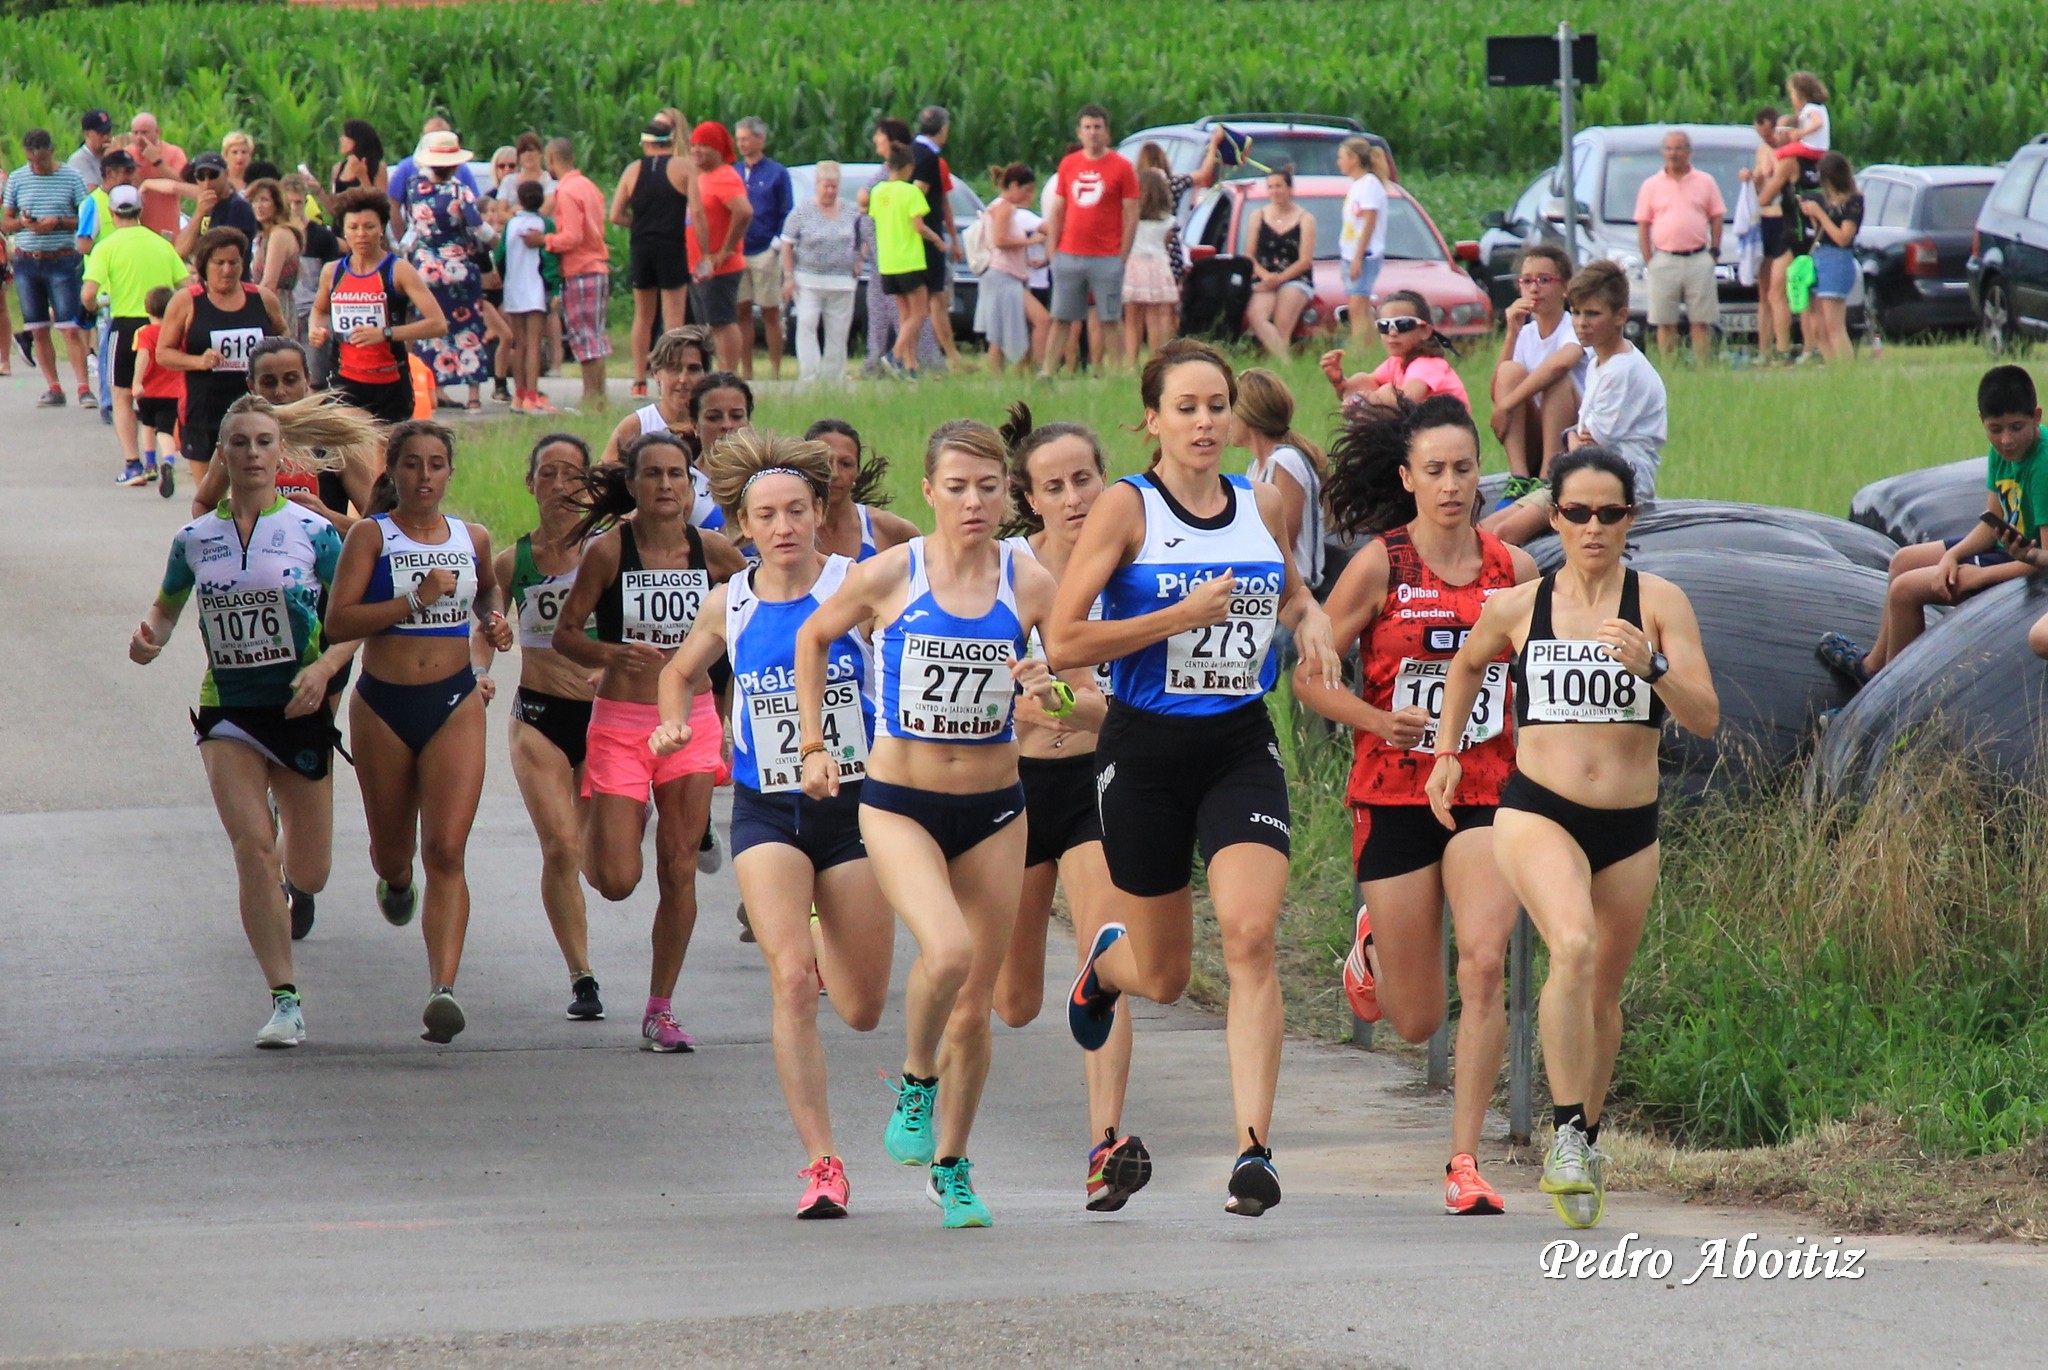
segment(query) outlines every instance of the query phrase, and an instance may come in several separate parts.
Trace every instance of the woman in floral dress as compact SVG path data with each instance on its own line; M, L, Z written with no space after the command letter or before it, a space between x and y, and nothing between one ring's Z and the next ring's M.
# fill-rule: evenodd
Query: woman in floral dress
M494 234L482 218L474 193L454 177L454 169L471 159L453 132L429 133L414 160L417 168L411 185L403 189L405 221L414 238L409 258L443 310L449 326L446 335L414 344L414 349L431 370L437 390L457 384L468 386L467 410L481 410L481 387L490 372L485 353L486 328L483 307L482 252ZM453 408L452 402L439 398L438 403Z

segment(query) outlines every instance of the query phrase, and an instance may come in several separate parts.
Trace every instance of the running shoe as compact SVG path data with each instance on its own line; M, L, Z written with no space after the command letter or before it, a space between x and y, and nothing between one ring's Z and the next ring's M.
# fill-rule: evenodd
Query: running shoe
M1225 1207L1228 1214L1257 1217L1281 1202L1281 1192L1270 1148L1260 1145L1252 1133L1252 1144L1237 1159L1229 1181L1229 1195Z
M971 1228L986 1228L992 1226L992 1217L988 1208L976 1193L971 1182L972 1161L963 1156L951 1165L934 1164L930 1167L926 1196L942 1210L944 1227L948 1229Z
M739 938L740 942L747 944L753 944L756 940L743 900L736 909L736 917L740 927Z
M289 905L292 940L303 940L310 932L315 922L315 895L296 889L288 879L281 883Z
M36 402L36 407L49 408L64 407L67 403L64 393L60 387L50 387Z
M1067 1013L1070 1032L1084 1050L1097 1051L1106 1043L1112 1028L1120 992L1102 989L1095 972L1096 962L1128 933L1125 924L1110 921L1099 930L1069 995Z
M492 397L495 401L503 403L511 403L514 397L505 378L498 378L494 384Z
M708 874L715 873L721 869L724 863L724 852L718 840L715 822L707 822L707 827L700 843L697 869L700 874Z
M1502 487L1501 506L1513 504L1543 487L1543 481L1538 476L1510 476Z
M583 974L572 982L572 1002L566 1012L567 1019L574 1021L600 1021L604 1019L605 1013L599 994L599 984L593 976Z
M452 986L441 986L434 991L427 1002L422 1018L424 1029L421 1039L438 1044L447 1044L463 1031L466 1025L465 1017L452 992Z
M1384 1014L1376 995L1376 981L1371 969L1367 949L1372 943L1372 932L1368 909L1361 903L1356 916L1353 946L1342 966L1342 984L1345 995L1354 1015L1361 1021L1378 1022Z
M641 1050L667 1054L695 1052L695 1039L685 1031L669 1009L663 1009L643 1017Z
M1586 1229L1598 1225L1604 1216L1606 1185L1606 1169L1610 1158L1594 1146L1589 1150L1587 1168L1593 1182L1593 1192L1581 1194L1558 1194L1552 1196L1554 1211L1566 1225L1575 1229Z
M798 1177L808 1180L797 1215L801 1219L822 1219L845 1217L850 1196L850 1188L840 1159L828 1155L818 1159L809 1167L798 1172Z
M1149 1153L1140 1139L1135 1136L1117 1139L1113 1128L1107 1128L1103 1139L1090 1150L1087 1184L1087 1210L1094 1212L1114 1212L1120 1210L1132 1195L1145 1187L1151 1177L1152 1165Z
M131 488L136 488L146 484L149 478L139 460L127 462L121 475L117 477L115 484Z
M160 476L158 486L160 497L167 500L171 498L175 492L175 477L174 473L175 461L160 462L159 469Z
M1859 644L1842 632L1828 632L1816 644L1815 654L1822 663L1859 690L1870 681L1870 673L1864 664L1867 654Z
M256 1036L256 1046L265 1049L283 1049L297 1047L306 1037L301 998L295 993L277 993L272 996L273 1011L268 1021Z
M77 402L82 411L98 414L98 406L94 390L88 386L80 386L77 391Z
M938 1083L918 1084L906 1078L900 1083L890 1082L897 1095L897 1102L885 1129L884 1147L892 1161L905 1166L930 1166L936 1154L934 1118Z
M644 381L632 382L630 392L631 398L645 398L648 394L648 384Z
M1569 1121L1556 1130L1552 1145L1546 1156L1539 1188L1554 1197L1569 1195L1591 1195L1597 1190L1591 1171L1592 1150L1583 1130ZM1559 1205L1560 1216L1565 1217L1563 1206Z
M377 902L387 921L394 926L403 927L412 922L417 906L417 886L411 881L402 889L395 889L380 878L377 883Z
M30 366L36 366L36 360L33 348L33 334L27 330L16 331L13 335L18 347Z
M1505 1213L1504 1203L1500 1195L1479 1175L1474 1157L1468 1153L1460 1153L1452 1158L1446 1170L1445 1212L1454 1215L1480 1215Z

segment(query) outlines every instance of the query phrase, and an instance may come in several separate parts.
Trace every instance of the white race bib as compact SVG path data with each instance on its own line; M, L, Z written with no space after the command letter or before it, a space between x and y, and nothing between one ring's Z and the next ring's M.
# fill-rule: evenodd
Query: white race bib
M748 723L761 794L782 793L800 790L802 771L796 694L792 691L748 694ZM823 697L822 730L828 756L837 763L841 784L864 778L868 747L858 684L851 680L827 685Z
M216 370L222 372L246 373L249 369L249 355L265 335L260 328L215 329L211 334L211 347L223 358Z
M1170 695L1256 695L1262 669L1275 626L1279 596L1268 593L1234 595L1230 604L1230 617L1223 623L1192 629L1167 638L1165 691Z
M679 647L687 636L711 588L708 570L698 569L642 570L621 572L622 641L650 643L667 651Z
M330 320L332 332L345 341L355 329L363 327L383 329L387 321L386 302L381 299L350 299L336 296L331 298Z
M1434 750L1450 661L1403 658L1394 683L1390 704L1392 712L1415 706L1426 709L1432 721L1413 750L1421 753ZM1505 727L1509 669L1508 663L1492 662L1486 666L1485 676L1462 734L1459 749L1464 750L1501 734Z
M397 625L398 631L466 628L477 593L477 578L474 557L463 551L451 552L396 550L390 556L394 598L403 599L418 588L429 573L439 568L455 571L457 582L455 590L424 606Z
M526 588L519 613L519 626L521 646L528 649L552 649L554 631L563 606L573 588L573 582L544 583Z
M1015 652L1014 644L1005 640L980 640L906 634L898 683L897 728L908 735L942 740L995 738L1008 725L1015 688L1008 664Z
M1526 643L1527 718L1533 723L1641 723L1649 720L1653 687L1617 662L1603 643L1591 640L1543 639Z
M272 666L297 660L283 589L273 587L200 595L200 608L210 666L216 671Z

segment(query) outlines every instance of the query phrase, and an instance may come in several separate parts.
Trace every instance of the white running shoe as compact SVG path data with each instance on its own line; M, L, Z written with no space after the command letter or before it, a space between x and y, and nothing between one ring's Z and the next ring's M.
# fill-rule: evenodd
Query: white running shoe
M286 995L273 995L273 1012L269 1020L257 1035L256 1046L266 1049L279 1049L296 1047L305 1039L306 1033L301 1000L296 994Z
M715 820L707 823L706 833L700 843L698 859L698 872L705 874L715 873L721 869L724 863L724 852L718 838Z

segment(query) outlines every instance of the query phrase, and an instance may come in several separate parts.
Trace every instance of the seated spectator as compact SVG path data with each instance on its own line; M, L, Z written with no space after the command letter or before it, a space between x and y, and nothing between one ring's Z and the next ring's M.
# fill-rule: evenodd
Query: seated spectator
M1427 300L1417 292L1405 289L1392 294L1381 304L1375 326L1389 356L1371 372L1354 373L1347 379L1342 371L1343 349L1332 349L1320 358L1321 369L1338 394L1348 414L1370 405L1393 405L1398 395L1416 402L1435 394L1450 394L1469 407L1469 397L1464 384L1447 359L1444 343L1435 333Z
M1506 310L1503 348L1492 378L1492 432L1505 446L1512 476L1508 493L1515 499L1535 488L1552 457L1562 450L1566 434L1578 423L1580 400L1589 363L1565 308L1565 289L1570 276L1569 258L1559 246L1540 243L1523 251L1517 266L1518 299Z

